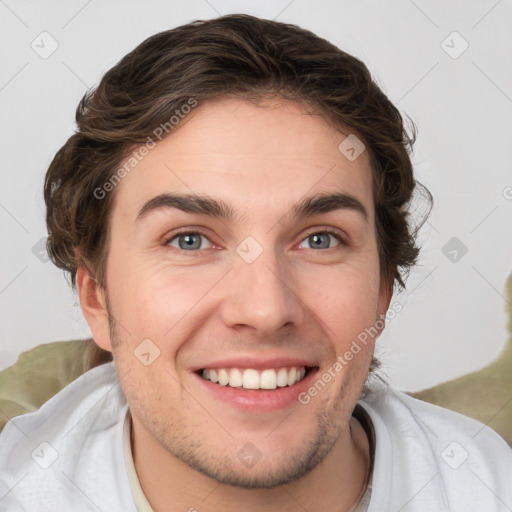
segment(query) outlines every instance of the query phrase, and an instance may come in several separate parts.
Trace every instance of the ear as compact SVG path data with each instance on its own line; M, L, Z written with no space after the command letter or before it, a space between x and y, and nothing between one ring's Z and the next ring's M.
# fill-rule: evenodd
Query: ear
M385 280L386 279L381 279L381 283L380 283L376 321L384 322L384 324L378 335L379 336L381 335L385 325L386 314L388 310L392 296L393 292L393 281L390 283Z
M112 351L105 295L95 279L91 277L89 270L82 262L78 264L76 276L76 283L82 311L85 318L89 326L93 339L99 347L107 351ZM80 258L76 259L80 262Z

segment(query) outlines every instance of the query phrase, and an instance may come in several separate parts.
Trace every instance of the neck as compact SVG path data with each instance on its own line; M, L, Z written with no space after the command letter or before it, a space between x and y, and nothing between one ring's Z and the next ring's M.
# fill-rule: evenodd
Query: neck
M365 431L357 420L352 417L330 452L315 468L302 478L289 484L271 489L244 489L221 484L193 469L162 448L135 419L132 426L132 452L135 466L140 483L146 497L155 512L163 512L178 510L186 510L204 512L212 512L220 510L244 510L244 512L255 512L263 509L269 512L288 512L302 510L349 512L353 510L365 492L370 475L368 474L370 457L369 442Z

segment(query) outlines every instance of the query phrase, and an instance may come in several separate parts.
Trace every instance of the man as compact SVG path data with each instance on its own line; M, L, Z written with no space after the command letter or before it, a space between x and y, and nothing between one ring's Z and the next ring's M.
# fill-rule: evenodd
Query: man
M420 511L511 510L512 455L501 436L474 420L411 398L375 377L374 345L389 315L394 284L401 288L419 253L406 209L416 187L409 152L414 140L407 136L401 115L372 80L364 64L311 33L297 27L243 15L232 15L190 24L150 37L107 72L96 90L84 97L77 111L77 129L51 162L45 182L49 254L56 265L69 272L96 345L113 354L113 361L86 372L34 412L11 419L0 436L0 503L4 510L206 511Z

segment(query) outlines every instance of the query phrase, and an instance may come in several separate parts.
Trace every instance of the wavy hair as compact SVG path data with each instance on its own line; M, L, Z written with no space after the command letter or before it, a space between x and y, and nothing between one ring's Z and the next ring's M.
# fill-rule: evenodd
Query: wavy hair
M410 155L416 136L416 128L412 122L412 135L407 134L401 114L377 85L364 63L309 31L297 26L240 14L233 14L210 20L193 22L149 37L123 58L105 74L97 87L85 94L76 111L76 130L56 154L47 171L44 186L44 195L47 211L46 220L48 231L47 248L49 256L55 265L69 273L74 289L78 263L84 263L100 286L106 288L105 266L110 244L109 229L115 190L99 199L94 191L110 180L127 155L150 138L156 127L168 122L170 117L192 97L201 105L216 98L234 97L256 102L275 96L303 103L313 108L339 128L349 127L365 144L371 160L376 233L381 277L389 285L403 289L410 269L417 261L419 250L415 243L417 232L427 217L414 229L408 221L409 208L416 185ZM432 195L421 185L426 192L432 209Z

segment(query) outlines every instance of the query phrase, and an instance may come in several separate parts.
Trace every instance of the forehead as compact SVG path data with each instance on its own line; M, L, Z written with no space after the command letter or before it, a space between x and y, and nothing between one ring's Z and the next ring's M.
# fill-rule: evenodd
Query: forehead
M149 200L163 193L197 194L214 196L233 206L237 211L250 209L258 211L261 216L282 215L284 210L306 196L319 192L341 192L356 197L367 209L369 222L373 221L373 211L371 170L367 150L351 162L338 147L351 132L349 128L341 129L335 128L319 115L312 115L295 102L274 100L260 107L242 100L225 98L198 106L182 119L162 141L158 141L121 181L117 186L114 216L128 222L134 222L140 209Z

